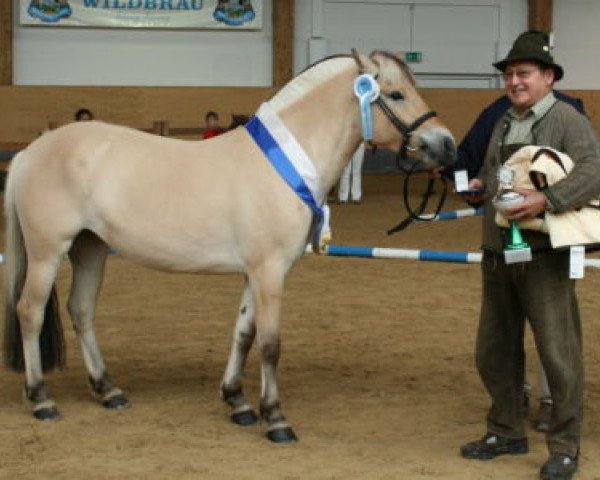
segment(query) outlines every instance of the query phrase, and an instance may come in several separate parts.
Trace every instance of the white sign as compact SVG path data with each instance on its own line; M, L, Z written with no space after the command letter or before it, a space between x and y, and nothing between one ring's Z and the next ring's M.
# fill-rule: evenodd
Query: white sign
M584 278L585 252L585 248L582 246L570 246L570 279L580 279Z
M468 175L467 170L458 170L454 172L455 186L455 192L463 192L469 190L468 181Z
M194 29L232 29L255 30L262 28L263 0L20 0L20 24L25 25L32 25L56 27L153 28Z

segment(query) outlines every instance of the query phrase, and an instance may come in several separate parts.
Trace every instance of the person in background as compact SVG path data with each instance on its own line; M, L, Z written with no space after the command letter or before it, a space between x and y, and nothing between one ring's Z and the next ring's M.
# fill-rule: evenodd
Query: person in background
M338 199L339 203L347 203L350 197L353 203L360 204L362 197L362 171L365 149L365 145L363 141L359 146L352 156L343 172L339 182L338 195Z
M205 116L205 127L202 133L202 139L208 139L220 135L223 131L219 124L219 117L217 113L213 111L208 111Z
M76 121L90 121L94 119L94 115L93 114L89 109L85 108L79 108L81 109L77 110L74 117Z

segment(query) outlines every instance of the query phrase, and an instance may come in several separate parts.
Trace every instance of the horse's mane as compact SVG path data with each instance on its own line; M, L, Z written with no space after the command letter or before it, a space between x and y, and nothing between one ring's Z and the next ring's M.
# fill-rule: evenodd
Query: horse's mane
M269 101L270 105L277 111L281 110L292 104L305 95L314 88L330 78L335 76L354 63L353 59L348 55L334 55L318 61L308 67L289 82Z
M343 54L335 54L324 58L310 65L300 73L281 89L269 102L275 110L281 110L298 100L324 81L338 74L355 62L351 55ZM381 50L375 50L368 57L377 64L380 63L373 57L380 56L390 60L396 64L413 86L415 85L415 79L413 74L407 64L402 60L390 52Z

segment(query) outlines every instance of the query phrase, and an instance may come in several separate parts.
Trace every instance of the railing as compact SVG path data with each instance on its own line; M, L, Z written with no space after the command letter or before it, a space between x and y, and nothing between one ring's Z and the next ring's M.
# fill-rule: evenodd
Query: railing
M138 129L142 131L160 136L171 137L193 136L197 139L201 139L205 129L202 127L171 127L169 121L165 120L155 120L151 127L143 128ZM29 142L0 142L0 172L6 172L13 154L25 148ZM55 121L49 121L45 129L39 132L41 136L45 131L53 130L59 126ZM238 118L247 117L241 116L237 116Z

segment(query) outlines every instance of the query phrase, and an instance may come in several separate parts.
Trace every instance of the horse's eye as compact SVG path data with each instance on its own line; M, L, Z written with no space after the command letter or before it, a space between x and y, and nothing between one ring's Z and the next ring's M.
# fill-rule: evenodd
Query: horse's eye
M399 91L394 91L389 94L390 98L396 101L403 100L404 98L403 94Z

